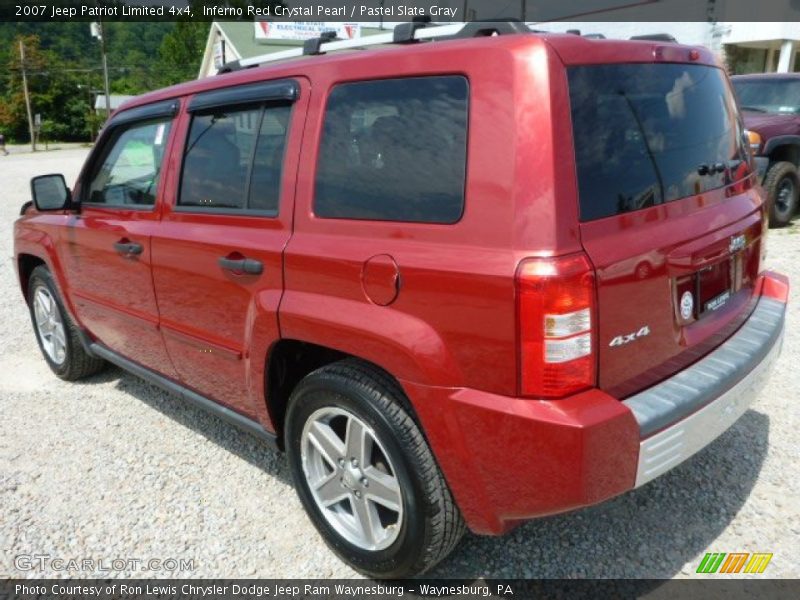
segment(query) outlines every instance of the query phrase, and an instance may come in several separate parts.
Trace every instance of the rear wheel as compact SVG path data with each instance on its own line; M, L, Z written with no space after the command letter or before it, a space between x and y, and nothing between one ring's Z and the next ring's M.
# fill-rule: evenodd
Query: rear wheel
M29 280L28 295L29 308L35 334L44 358L54 373L62 379L71 381L83 378L98 372L106 365L105 361L88 354L81 343L79 330L64 309L51 275L45 266L39 266L34 269Z
M297 492L312 521L327 543L343 560L359 571L373 577L407 577L430 569L453 549L464 532L464 523L422 433L413 418L402 390L382 372L360 361L346 360L322 368L308 375L293 392L286 419L286 449Z
M797 211L799 191L797 168L790 162L778 162L770 167L763 184L763 188L767 191L769 207L769 222L771 227L781 227L786 226Z

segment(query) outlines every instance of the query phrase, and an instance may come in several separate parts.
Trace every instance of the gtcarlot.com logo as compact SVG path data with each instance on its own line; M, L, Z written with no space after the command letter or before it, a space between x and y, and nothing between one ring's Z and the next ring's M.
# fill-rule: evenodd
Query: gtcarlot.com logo
M759 574L764 572L772 558L773 553L706 553L703 559L697 569L696 573L711 574L717 573L724 574L733 574L744 573Z
M158 558L116 558L112 559L78 558L65 558L57 557L47 554L21 554L14 557L14 567L20 571L95 572L129 572L146 571L152 572L195 571L194 559Z

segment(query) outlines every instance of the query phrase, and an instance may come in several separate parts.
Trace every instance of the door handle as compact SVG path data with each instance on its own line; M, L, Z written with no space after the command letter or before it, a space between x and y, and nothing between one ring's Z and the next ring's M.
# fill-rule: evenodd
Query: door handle
M138 255L142 253L143 249L142 245L138 243L124 240L119 241L114 243L114 248L121 254L129 256Z
M263 266L262 262L256 259L246 258L236 259L232 259L225 257L219 257L218 262L219 266L226 270L238 273L244 273L258 275L263 272Z

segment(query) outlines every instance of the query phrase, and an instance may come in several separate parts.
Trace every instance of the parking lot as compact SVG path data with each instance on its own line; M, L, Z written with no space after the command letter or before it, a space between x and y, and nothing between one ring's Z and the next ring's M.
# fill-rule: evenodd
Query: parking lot
M73 148L34 154L18 152L0 159L0 246L4 259L0 265L0 516L0 577L93 576L99 572L62 572L49 563L44 570L28 570L18 556L45 555L58 559L127 560L126 568L102 576L293 577L358 577L328 550L305 515L292 488L285 459L237 429L114 367L77 385L63 382L52 375L39 353L13 269L12 226L22 202L28 199L31 175L62 171L73 182L88 150ZM788 578L800 576L800 481L798 427L800 396L800 219L795 226L772 232L768 244L768 267L790 275L793 285L783 354L770 381L752 407L733 428L697 456L647 486L594 508L532 522L499 539L468 534L453 554L429 574L435 577L560 577L655 578L692 577L705 552L766 552L775 554L763 577ZM144 571L129 561L161 561L156 571Z

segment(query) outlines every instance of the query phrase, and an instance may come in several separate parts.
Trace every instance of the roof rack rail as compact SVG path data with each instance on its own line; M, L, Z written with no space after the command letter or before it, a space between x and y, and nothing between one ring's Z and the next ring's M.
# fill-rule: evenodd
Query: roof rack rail
M393 36L392 43L408 43L418 41L415 37L417 30L433 26L430 22L420 21L413 21L411 22L401 23L395 26L393 30Z
M319 37L305 40L302 55L315 55L324 54L321 50L321 44L339 40L335 31L323 31Z
M665 33L654 33L652 34L648 34L633 36L629 38L630 40L645 41L651 41L672 42L677 43L677 39L673 36L669 34Z
M439 39L462 39L466 38L523 33L529 33L533 31L520 21L485 21L437 25L421 20L415 20L411 22L398 24L391 33L374 35L363 38L344 40L337 39L333 31L324 31L320 37L307 40L302 47L257 56L226 63L219 69L218 74L227 73L268 63L308 55L318 55L337 50L358 49L379 45Z
M505 35L521 33L530 33L531 29L523 22L510 20L498 21L490 21L471 22L465 23L463 27L453 38L459 38L486 37L494 35Z
M238 71L244 68L241 64L240 60L225 62L217 71L217 75L222 74Z

